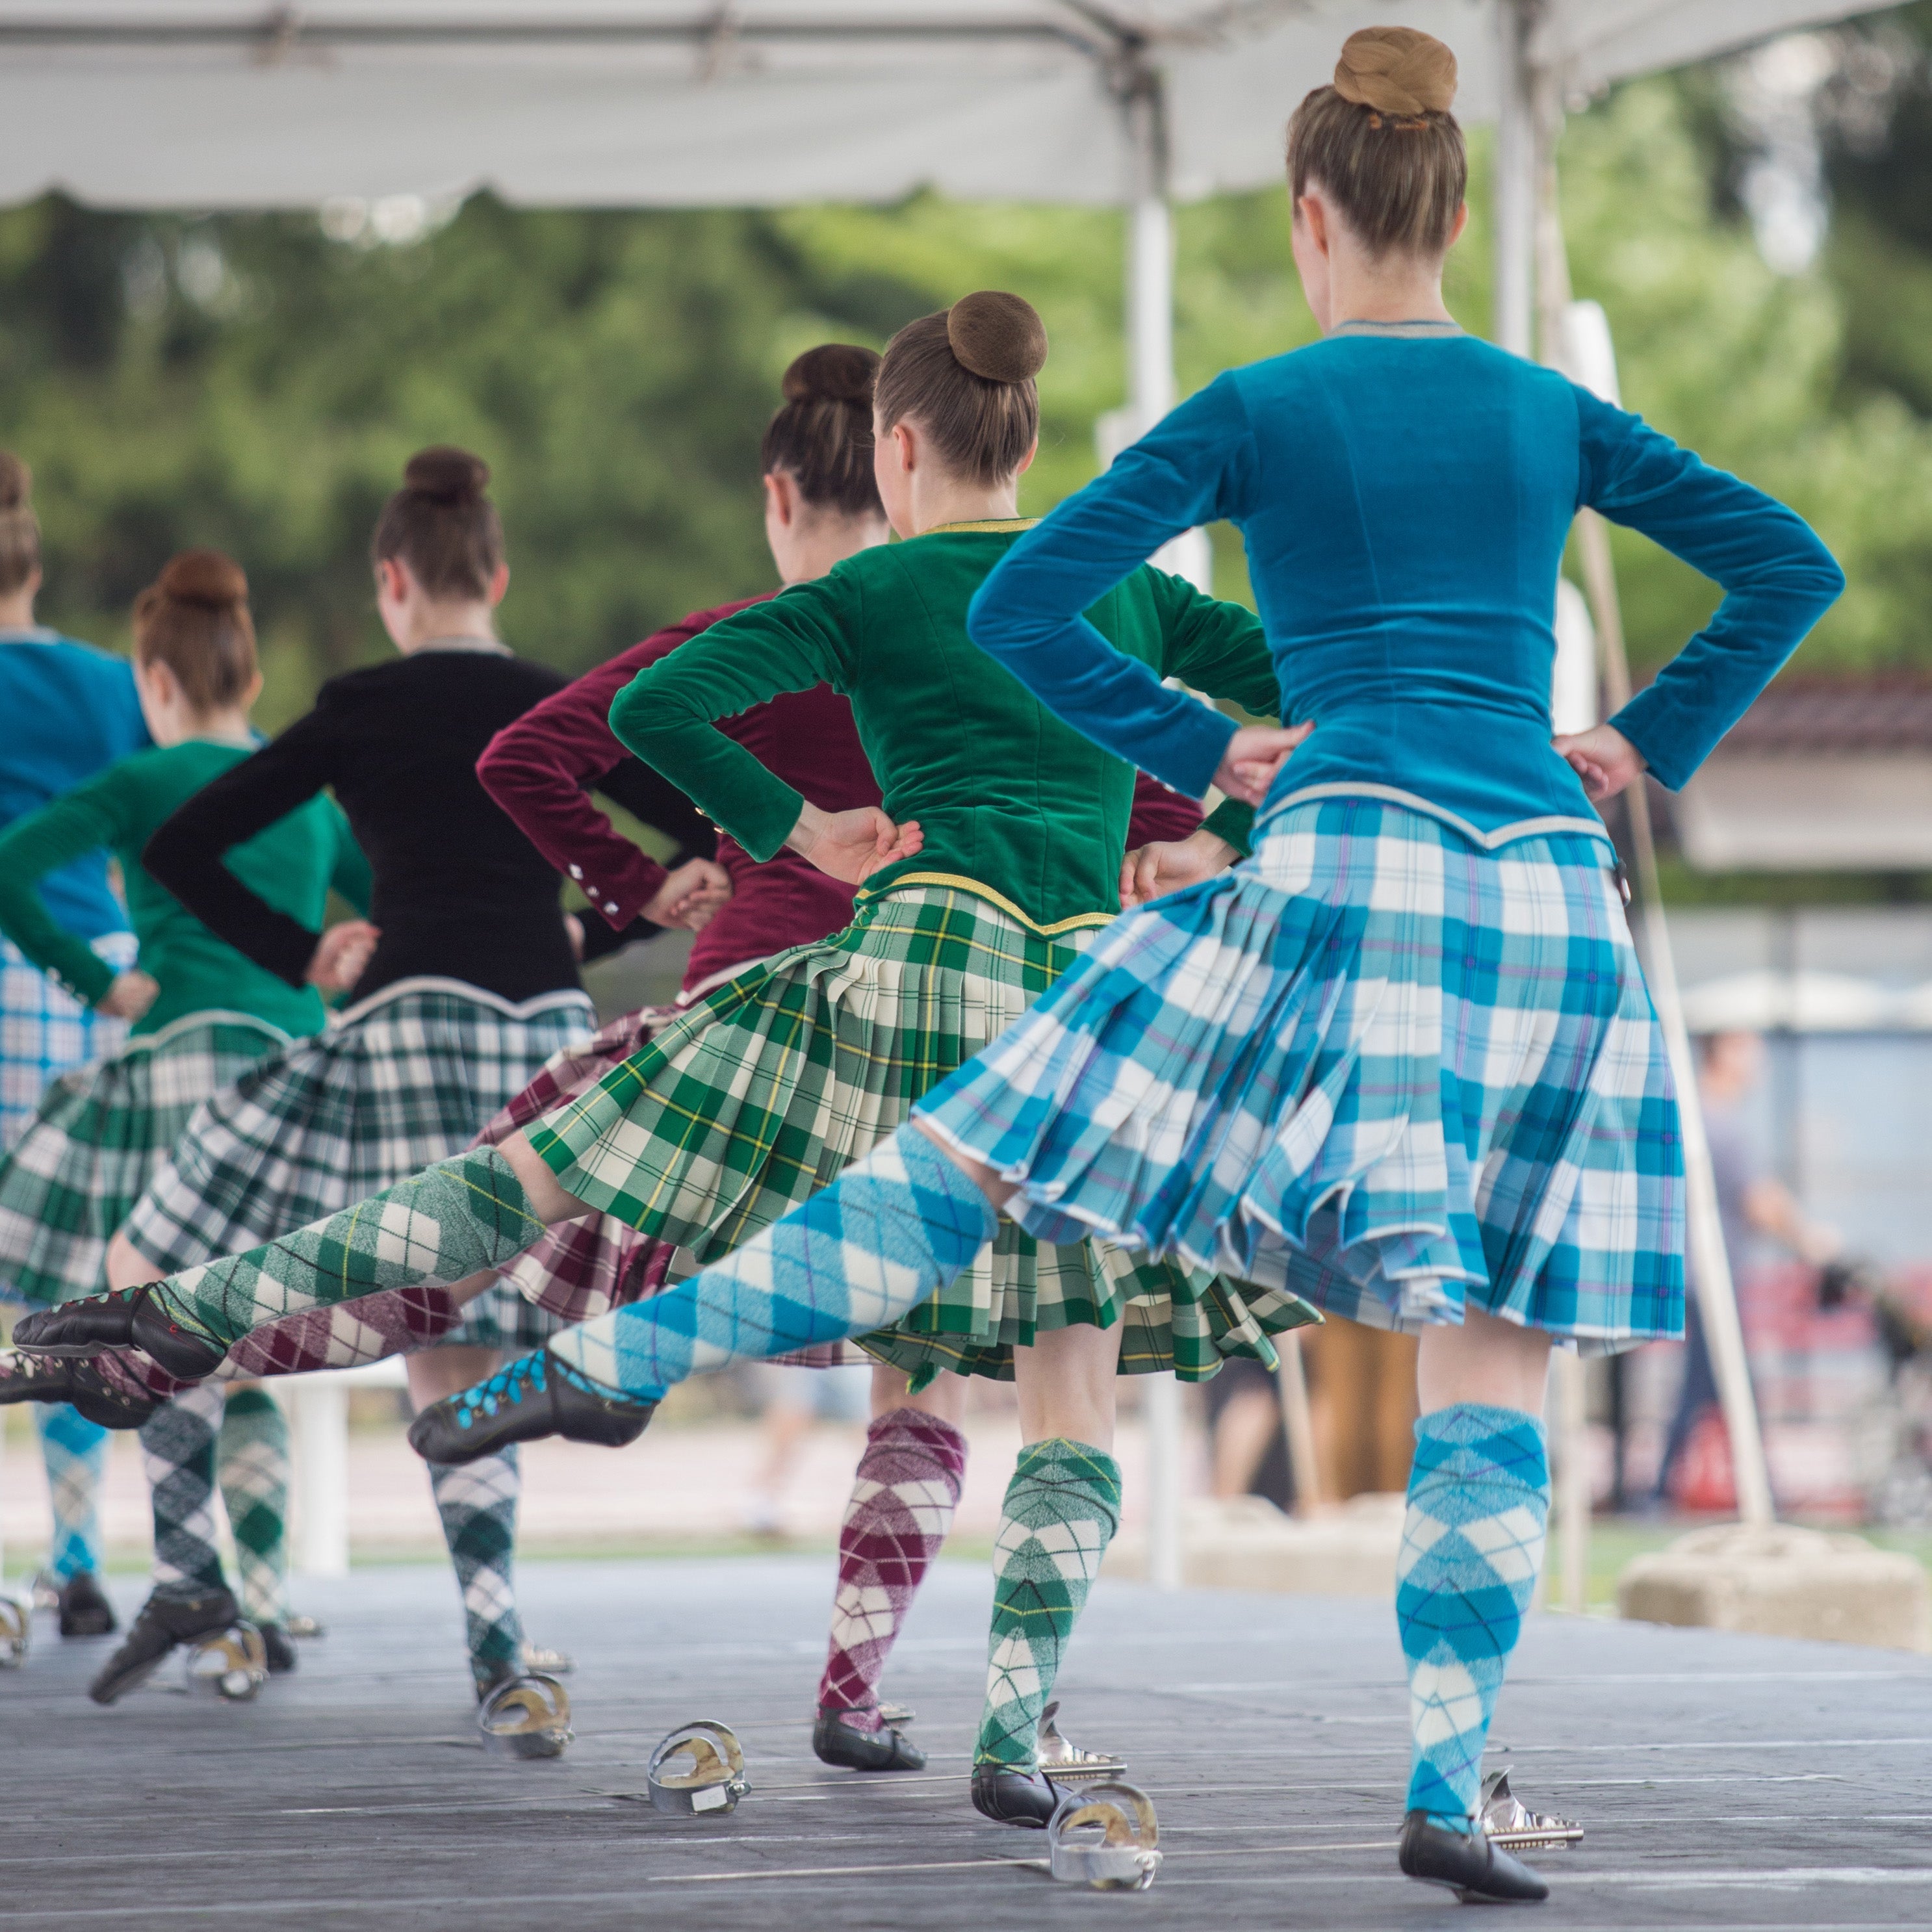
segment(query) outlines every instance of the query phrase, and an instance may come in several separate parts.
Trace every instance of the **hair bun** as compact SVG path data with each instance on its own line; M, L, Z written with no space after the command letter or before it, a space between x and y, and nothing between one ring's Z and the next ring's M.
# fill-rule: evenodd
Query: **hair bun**
M961 298L946 313L947 340L956 359L970 372L991 381L1018 385L1036 376L1047 362L1048 337L1042 320L1030 304L1013 293L984 290Z
M32 471L26 462L10 452L0 450L0 513L18 511L28 507L32 489Z
M1453 105L1457 85L1457 63L1450 48L1432 36L1413 28L1370 27L1352 34L1345 42L1334 74L1334 89L1346 100L1386 114L1408 117L1448 113Z
M404 470L404 488L434 501L452 505L482 500L491 474L487 464L472 453L452 446L436 446L419 451L408 460Z
M173 602L220 609L246 603L248 582L242 566L220 551L203 548L182 552L170 560L161 572L156 586L164 596Z
M787 403L831 402L869 404L880 358L874 352L856 345L834 343L821 345L802 352L786 368L781 390Z

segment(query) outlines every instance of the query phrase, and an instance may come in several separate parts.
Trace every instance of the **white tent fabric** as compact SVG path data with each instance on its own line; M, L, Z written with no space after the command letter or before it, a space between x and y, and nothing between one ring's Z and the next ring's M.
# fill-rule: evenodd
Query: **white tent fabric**
M925 185L961 198L1120 203L1147 192L1146 144L1134 134L1137 103L1165 130L1166 188L1183 200L1276 179L1286 114L1304 91L1327 77L1345 33L1376 20L1427 26L1457 49L1466 118L1493 116L1500 100L1496 0L0 0L0 200L15 202L56 187L101 206L267 207L412 194L438 201L486 186L521 204L682 206L892 200ZM1758 40L1791 26L1869 10L1856 0L1541 0L1526 51L1578 91Z

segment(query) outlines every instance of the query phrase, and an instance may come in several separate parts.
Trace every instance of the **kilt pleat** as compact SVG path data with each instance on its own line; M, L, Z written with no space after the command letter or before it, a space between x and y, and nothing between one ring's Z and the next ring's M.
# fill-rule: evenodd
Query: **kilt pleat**
M931 886L889 893L862 906L850 928L824 942L781 953L649 1030L650 1038L524 1130L566 1187L611 1220L708 1262L723 1256L825 1185L905 1122L921 1095L1003 1032L1078 956L1079 938L1042 936L971 892ZM1230 1354L1274 1360L1269 1335L1313 1318L1312 1311L1282 1291L1232 1284L1084 1238L1044 1245L1004 1220L994 1241L958 1280L891 1328L862 1339L867 1352L918 1375L939 1368L1010 1378L1012 1346L1030 1344L1037 1332L1078 1323L1122 1328L1122 1369L1132 1372L1172 1368L1190 1380L1210 1376Z
M64 1073L117 1053L127 1039L127 1025L88 1007L28 960L4 934L0 934L0 1152L8 1149L31 1124L48 1086ZM133 934L119 932L93 940L91 948L118 972L134 966L137 952Z
M516 1096L554 1054L580 1042L590 1030L590 1003L581 992L560 992L515 1006L458 981L424 980L400 982L337 1018L322 1034L285 1045L196 1108L170 1158L160 1165L128 1220L129 1239L150 1261L172 1273L250 1246L333 1213L471 1144L481 1126ZM560 1324L500 1284L468 1305L442 1342L535 1346Z
M1526 837L1491 852L1431 816L1372 798L1342 798L1292 806L1267 824L1250 861L1116 922L1018 1025L927 1097L917 1112L952 1145L1019 1185L1022 1224L1046 1240L1086 1232L1238 1280L1290 1290L1327 1311L1412 1333L1476 1307L1600 1353L1682 1333L1683 1181L1675 1100L1663 1042L1631 945L1607 845L1585 833Z
M186 1015L156 1034L136 1038L108 1059L68 1072L48 1087L32 1122L0 1166L0 1283L18 1298L42 1306L92 1294L104 1288L106 1250L201 1105L286 1042L280 1031L245 1014Z

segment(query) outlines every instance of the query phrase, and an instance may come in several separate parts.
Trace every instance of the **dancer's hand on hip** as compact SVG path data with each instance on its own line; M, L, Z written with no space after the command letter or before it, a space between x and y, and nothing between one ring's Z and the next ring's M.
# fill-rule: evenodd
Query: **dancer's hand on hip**
M702 930L720 908L732 898L732 886L729 874L714 861L700 857L689 860L670 871L657 892L640 910L642 918L662 927L676 927L695 932Z
M1120 895L1123 909L1130 909L1219 874L1233 863L1239 854L1228 842L1202 827L1184 841L1153 842L1126 854L1120 874Z
M1244 727L1237 730L1230 740L1212 782L1226 796L1253 806L1259 806L1287 759L1316 728L1312 722L1291 727Z
M309 984L325 992L346 991L359 981L380 937L380 928L365 920L352 919L338 922L324 932L313 954L306 976Z
M1600 803L1616 796L1647 770L1646 762L1628 740L1606 723L1574 734L1560 734L1552 739L1552 747L1578 773L1592 801Z
M106 992L97 1004L97 1010L104 1015L131 1023L141 1019L154 1002L160 988L155 979L136 968L116 974Z
M916 854L923 847L922 833L916 820L896 824L880 808L867 807L828 814L807 802L786 842L826 874L856 886L878 870Z

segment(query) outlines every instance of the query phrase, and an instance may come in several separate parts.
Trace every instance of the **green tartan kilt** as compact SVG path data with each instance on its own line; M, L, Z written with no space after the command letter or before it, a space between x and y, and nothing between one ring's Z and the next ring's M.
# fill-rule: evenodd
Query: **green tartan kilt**
M723 1256L830 1182L908 1120L914 1102L1004 1031L1077 956L1090 934L1045 937L970 891L930 886L904 888L864 903L849 927L828 940L782 953L714 992L597 1082L526 1131L564 1188L590 1204L708 1262ZM1231 1354L1275 1362L1269 1335L1320 1318L1294 1295L1208 1276L1092 1241L1062 1247L1039 1244L1003 1217L994 1241L956 1282L892 1327L862 1339L868 1353L922 1378L939 1369L1010 1380L1012 1347L1031 1344L1038 1332L1080 1324L1121 1329L1121 1370L1205 1379Z
M0 1292L44 1306L102 1291L106 1249L200 1106L288 1041L280 1030L243 1014L206 1012L184 1016L153 1036L137 1037L109 1058L67 1072L47 1088L32 1121L0 1164Z

